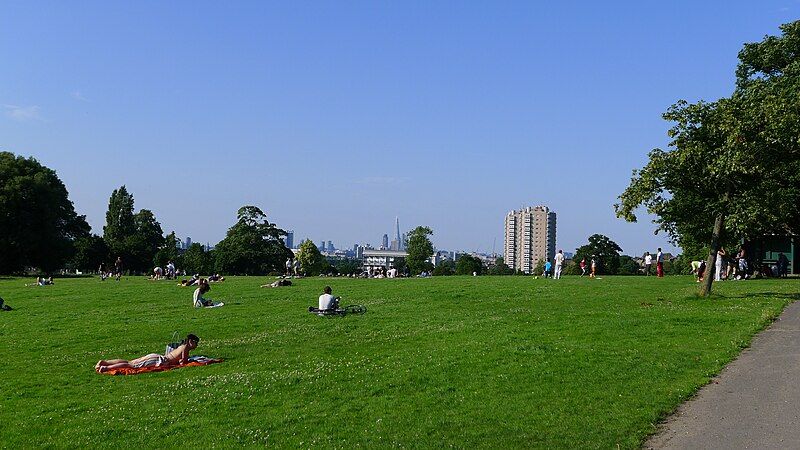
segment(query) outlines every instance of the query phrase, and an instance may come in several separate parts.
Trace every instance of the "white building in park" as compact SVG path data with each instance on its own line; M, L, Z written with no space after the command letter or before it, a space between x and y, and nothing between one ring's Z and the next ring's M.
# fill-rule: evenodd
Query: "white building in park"
M362 257L362 265L364 269L383 267L387 269L394 267L396 259L400 258L404 258L408 256L407 252L395 250L384 250L364 249Z

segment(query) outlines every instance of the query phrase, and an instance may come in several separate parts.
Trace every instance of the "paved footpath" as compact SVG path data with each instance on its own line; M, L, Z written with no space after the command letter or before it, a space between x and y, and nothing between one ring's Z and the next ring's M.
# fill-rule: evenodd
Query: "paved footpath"
M750 348L745 350L738 358L727 366L711 383L700 390L697 396L680 407L677 412L666 421L659 433L645 443L644 448L661 449L779 449L800 448L800 300L788 306L778 320L767 329L755 337Z

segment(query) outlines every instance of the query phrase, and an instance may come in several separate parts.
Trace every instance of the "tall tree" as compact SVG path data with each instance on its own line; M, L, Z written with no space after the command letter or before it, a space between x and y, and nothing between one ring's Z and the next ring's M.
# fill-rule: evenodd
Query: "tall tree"
M707 275L701 293L707 296L711 291L717 251L724 242L774 233L797 233L800 228L800 104L797 100L800 88L800 21L781 26L782 37L769 36L759 43L746 44L739 54L736 88L730 98L692 104L680 100L662 116L674 124L669 133L671 151L656 149L650 152L648 165L635 173L615 208L618 216L632 222L638 220L634 211L642 205L656 217L657 231L666 231L676 244L708 242Z
M125 184L119 188L113 191L109 200L109 204L106 216L106 224L103 229L103 238L114 256L130 257L128 245L130 239L136 231L136 223L134 217L134 200L132 195L127 190Z
M408 233L407 255L406 262L410 270L411 274L418 274L424 271L428 271L433 269L429 259L434 254L434 249L429 237L434 232L428 227L422 226L418 226Z
M255 206L244 206L237 211L238 220L228 231L225 238L218 244L215 250L215 268L217 272L224 273L253 275L267 273L275 271L283 272L285 260L293 255L291 250L287 249L282 239L287 233L268 221L264 212Z
M599 269L600 273L611 274L617 274L620 264L620 253L622 250L619 245L606 236L599 234L594 234L588 238L588 243L576 249L574 260L579 261L585 257L588 266L592 257L596 257L599 265Z
M43 166L33 158L26 158L7 152L0 152L0 273L18 272L25 267L36 267L48 272L61 268L73 252L73 243L76 239L88 236L90 228L87 223L84 216L77 215L64 185L53 170Z
M319 275L325 266L325 260L318 248L311 240L306 240L301 243L296 257L299 264L301 272L309 276Z
M148 272L154 262L155 256L159 249L164 243L163 231L160 224L156 219L152 211L146 209L142 209L134 216L135 230L134 234L126 240L126 247L133 260L128 263L133 270L141 272Z

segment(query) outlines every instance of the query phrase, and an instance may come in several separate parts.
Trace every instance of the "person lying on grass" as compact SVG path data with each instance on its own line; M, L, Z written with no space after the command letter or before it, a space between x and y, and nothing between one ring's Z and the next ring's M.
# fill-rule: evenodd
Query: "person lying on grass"
M284 278L280 278L282 279L277 280L272 283L259 286L262 288L269 287L276 287L291 286L292 284L293 283L289 280Z
M54 285L54 281L53 281L52 277L47 278L41 277L37 277L37 279L36 283L26 284L25 285L26 287L31 286L43 286Z
M147 367L157 367L179 365L187 363L189 356L189 352L197 347L200 339L195 334L190 334L180 343L182 344L165 355L153 353L129 361L124 359L101 360L96 364L95 369L98 373L103 373L109 370L126 368L137 369Z

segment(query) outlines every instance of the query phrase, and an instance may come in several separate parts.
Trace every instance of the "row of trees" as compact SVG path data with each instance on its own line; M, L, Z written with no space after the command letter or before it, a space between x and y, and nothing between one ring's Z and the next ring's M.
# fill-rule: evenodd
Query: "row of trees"
M123 186L112 191L102 236L92 234L85 217L76 213L65 186L53 170L42 165L35 159L18 156L8 152L0 152L0 273L20 273L30 269L51 273L65 268L87 272L97 270L101 263L110 265L120 256L123 260L125 270L131 273L147 273L155 266L165 266L170 260L189 272L255 275L282 270L284 261L293 255L282 242L287 233L268 221L264 212L255 206L245 206L239 209L236 222L212 252L194 243L183 252L174 231L165 236L161 226L152 211L145 209L135 212L133 195Z

